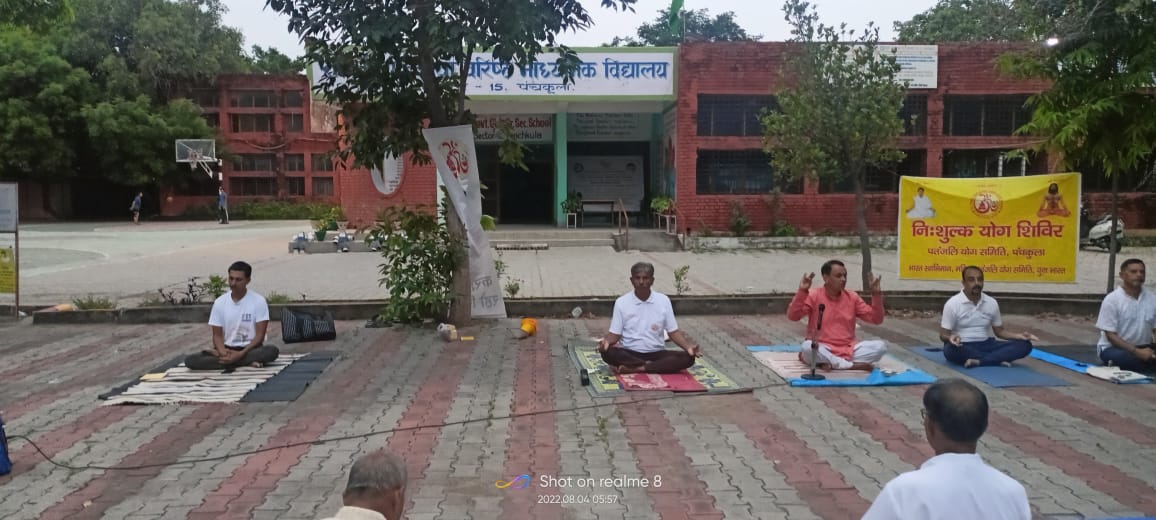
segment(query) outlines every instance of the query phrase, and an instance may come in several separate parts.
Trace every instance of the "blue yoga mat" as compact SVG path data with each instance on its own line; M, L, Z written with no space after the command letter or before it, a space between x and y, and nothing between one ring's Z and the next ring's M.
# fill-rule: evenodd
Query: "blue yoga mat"
M877 368L862 378L854 379L838 379L810 380L795 378L788 380L789 385L795 387L851 387L874 386L898 386L907 385L930 384L936 381L935 377L911 366L907 371L893 375L887 376ZM753 352L797 352L801 349L799 345L773 345L771 346L748 346L747 350Z
M913 352L935 363L984 382L991 386L999 388L1012 387L1049 386L1072 386L1068 382L1058 378L1037 372L1028 367L1016 364L1011 367L979 367L967 368L947 362L942 352L942 347L911 347Z
M1030 354L1030 357L1064 368L1068 369L1081 374L1086 374L1089 365L1075 360L1038 349L1034 349Z

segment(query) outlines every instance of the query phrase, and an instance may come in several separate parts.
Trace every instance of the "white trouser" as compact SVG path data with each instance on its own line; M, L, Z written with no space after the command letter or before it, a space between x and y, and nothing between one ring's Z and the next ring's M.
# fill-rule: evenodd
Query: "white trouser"
M818 357L817 364L827 363L834 369L850 369L855 362L874 364L879 362L886 353L886 342L881 340L868 340L857 343L854 348L851 362L834 354L827 345L820 343L817 353ZM811 341L807 340L802 343L801 353L804 364L810 365L812 354Z

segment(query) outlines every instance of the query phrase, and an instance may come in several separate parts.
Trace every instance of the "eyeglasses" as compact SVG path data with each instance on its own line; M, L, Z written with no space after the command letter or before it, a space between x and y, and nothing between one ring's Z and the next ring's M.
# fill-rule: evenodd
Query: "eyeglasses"
M921 408L921 416L923 421L926 422L928 417L927 411L924 407L922 410Z

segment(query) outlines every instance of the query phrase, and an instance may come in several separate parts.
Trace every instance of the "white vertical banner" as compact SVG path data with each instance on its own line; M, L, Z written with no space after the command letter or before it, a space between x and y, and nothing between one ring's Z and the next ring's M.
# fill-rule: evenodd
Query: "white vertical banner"
M404 164L402 158L386 154L384 157L381 169L375 167L371 169L371 177L377 190L384 195L393 195L399 188L403 179Z
M497 277L488 240L481 226L481 186L472 124L451 127L431 128L422 130L442 181L446 185L449 198L465 226L468 242L469 267L472 280L471 290L472 296L471 313L474 318L506 318L506 313L500 283Z

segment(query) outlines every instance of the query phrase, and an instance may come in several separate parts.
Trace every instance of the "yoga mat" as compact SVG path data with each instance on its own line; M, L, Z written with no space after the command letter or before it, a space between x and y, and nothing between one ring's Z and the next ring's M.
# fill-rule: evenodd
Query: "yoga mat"
M568 341L566 349L573 364L579 370L584 369L588 371L590 384L587 388L592 397L610 397L626 393L616 375L611 372L610 368L602 359L590 340L583 338ZM694 366L686 371L700 384L704 387L706 392L726 392L742 389L739 385L705 358L698 358Z
M1080 373L1087 373L1087 368L1091 366L1102 366L1103 364L1098 355L1096 346L1092 345L1035 345L1030 356L1037 359ZM1156 371L1140 371L1139 373L1151 377L1156 377Z
M816 381L804 379L800 376L810 373L810 366L800 361L798 357L799 345L775 345L773 346L748 346L747 349L764 365L795 387L825 387L894 386L928 384L936 382L935 377L909 365L889 354L885 355L874 370L870 372L847 370L817 370L816 373L825 376L825 379ZM885 375L884 370L896 372L892 375Z
M629 391L662 391L685 392L703 392L708 389L685 370L679 373L667 374L629 374L619 375L617 379L622 389Z
M913 352L935 363L976 379L996 388L1017 387L1052 386L1070 386L1071 384L1061 379L1040 373L1021 364L1015 364L1011 367L979 367L967 368L947 362L942 352L942 347L910 347Z
M179 355L159 365L138 378L127 382L117 387L111 389L108 392L98 395L98 399L105 400L121 394L129 388L145 380L156 380L162 378L164 374L167 370L181 365L185 357L184 355Z
M304 392L333 361L338 353L329 351L309 353L306 357L297 360L271 378L257 386L243 397L239 402L279 402L294 401L301 396Z
M238 402L258 386L268 381L308 354L281 354L278 359L261 368L239 367L232 372L190 370L181 363L164 371L161 378L148 374L116 395L107 397L102 406L129 404L221 403Z

